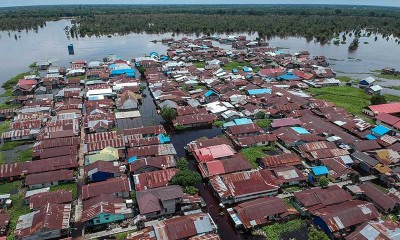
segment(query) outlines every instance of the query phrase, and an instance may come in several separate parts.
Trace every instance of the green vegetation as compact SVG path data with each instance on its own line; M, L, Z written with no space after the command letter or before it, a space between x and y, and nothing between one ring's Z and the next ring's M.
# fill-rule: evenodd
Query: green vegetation
M30 147L29 149L20 151L16 151L18 152L18 156L12 161L16 162L24 162L31 161L32 159L32 150Z
M260 119L258 120L257 121L256 119L255 124L262 128L267 128L271 126L272 120L270 119Z
M23 192L18 192L20 193L11 196L12 204L13 204L11 208L6 210L6 212L10 215L9 234L7 237L7 240L13 240L14 238L14 231L19 217L22 215L28 214L30 211L29 205L24 204L24 196Z
M224 126L222 125L226 122L222 120L218 120L220 121L214 121L212 125L220 128Z
M300 229L305 226L306 226L306 224L303 220L299 219L297 219L284 223L275 223L271 225L264 227L263 226L263 230L267 236L267 239L272 240L279 240L281 236L283 233L295 231Z
M5 164L6 162L7 157L5 153L0 151L0 164Z
M353 79L347 76L340 76L338 77L335 78L339 80L342 82L351 82Z
M21 73L15 76L8 80L0 86L6 90L12 89L18 82L19 80L25 78L23 77L31 74L30 72L23 72L25 73Z
M252 147L246 148L241 150L241 152L245 157L253 166L255 168L257 168L258 167L257 158L262 158L266 156L267 155L263 152L269 150L270 150L270 148L265 146L255 146L257 147Z
M18 146L29 144L32 142L18 141L12 141L10 142L6 142L0 146L0 150L5 151L11 150L17 147Z
M183 187L185 188L183 189L185 193L192 195L194 195L198 193L198 189L196 187L192 186L185 186L187 187Z
M17 189L21 188L23 186L22 181L16 181L12 182L5 182L0 184L0 194L8 194L16 190Z
M130 198L135 202L136 202L137 196L136 191L132 190L130 193Z
M349 112L356 115L360 115L362 113L362 109L370 104L370 100L371 96L365 93L365 91L361 89L355 88L348 86L342 86L338 87L334 87L312 88L308 89L307 91L315 96L316 98L326 100L330 102L333 102L336 106L341 107L345 109Z
M119 5L111 6L98 5L92 6L76 5L72 6L56 6L5 8L0 10L0 30L23 30L27 29L37 31L46 25L46 21L51 21L66 17L75 17L72 26L68 28L71 37L95 36L112 34L116 33L123 34L134 32L161 33L165 32L184 33L202 33L206 34L238 32L258 32L260 37L284 36L302 36L310 40L314 39L323 43L338 37L338 33L345 32L344 36L354 35L360 37L362 28L367 30L367 36L378 33L386 37L392 34L396 38L400 36L398 25L400 10L386 7L373 7L351 8L346 6L306 5L291 6L285 5L214 5L210 6L202 5L183 5L160 6L151 5L123 6ZM343 42L347 39L342 37Z
M72 193L73 199L77 199L78 193L77 184L75 183L64 183L59 185L50 187L50 191L55 191L63 189L65 190L72 191Z
M70 76L66 78L69 79L76 79L77 78L81 80L86 80L86 75L81 75L79 76Z
M204 68L205 66L205 62L193 62L193 65L197 68Z
M387 87L395 90L400 90L400 86L389 86L391 87Z
M178 124L174 126L175 130L180 131L184 131L186 128L186 126L179 124Z
M329 179L327 177L323 176L319 179L319 185L324 188L325 186L326 188L329 184Z
M144 66L140 66L137 68L138 70L141 74L141 75L145 75L144 74L146 70Z
M387 103L386 99L384 95L373 95L371 98L371 104L374 105L383 104Z
M0 124L0 134L1 134L8 131L11 123L11 121L4 121L4 122Z
M382 220L392 220L390 221L397 222L399 220L398 216L395 214L382 214L381 217Z
M192 171L189 168L187 160L184 158L180 158L177 162L177 167L180 171L171 179L171 183L174 184L184 187L185 192L188 191L186 192L190 194L194 193L193 194L197 193L197 189L193 186L197 183L201 181L201 176L198 172Z
M235 61L231 61L233 62L229 62L222 67L224 70L231 71L234 69L242 70L241 69L241 68L249 64L247 63L249 62L241 63Z
M116 240L123 240L127 239L128 235L134 231L125 231L127 232L117 233L119 234L114 234L113 237L115 237Z
M373 75L378 78L380 78L392 80L400 80L400 76L398 75L389 74L385 74L381 71L383 70L374 70L370 72L380 73L378 74Z
M264 119L266 116L265 112L261 111L259 111L255 114L255 118L258 119Z
M288 186L290 187L283 188L283 190L290 193L301 190L302 189L298 186Z
M194 90L199 90L197 89L206 90L207 88L208 87L201 85L196 85L198 86L194 86Z
M177 111L173 108L169 107L165 107L161 109L160 114L167 122L171 122L175 119L177 115Z
M318 230L314 228L313 228L309 231L308 235L308 239L311 240L330 240L330 238L322 231Z

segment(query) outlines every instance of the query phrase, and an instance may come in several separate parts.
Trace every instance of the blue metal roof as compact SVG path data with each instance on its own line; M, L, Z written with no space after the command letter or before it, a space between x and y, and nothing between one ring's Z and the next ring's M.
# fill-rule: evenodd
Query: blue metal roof
M237 73L238 71L239 70L235 68L231 71L234 73Z
M277 80L287 80L285 81L296 80L300 78L296 75L290 72L289 72L284 75L278 77Z
M128 159L128 163L131 163L137 160L137 156L134 156Z
M381 136L389 132L390 130L390 129L381 125L380 125L376 126L376 127L372 129L372 133L375 135Z
M134 70L132 68L129 68L125 69L115 69L111 71L111 75L119 75L126 74L128 76L135 76Z
M233 120L237 126L238 125L251 124L252 122L252 120L247 118L241 118L239 119L235 119Z
M225 128L232 126L235 126L236 125L234 121L230 121L223 124L224 129Z
M299 127L291 127L291 129L292 129L298 133L299 134L310 134L310 132L308 132L305 128Z
M267 88L263 88L265 89L255 89L247 90L249 95L267 94L271 94L272 92L272 90Z
M281 54L285 54L285 52L280 50L277 50L276 49L275 54L280 55Z
M242 68L244 72L252 72L252 69L248 67L244 67Z
M158 135L158 137L160 141L160 143L164 144L165 143L169 143L170 141L170 137L166 136L161 133Z
M377 139L374 135L370 134L369 134L365 136L368 140L376 140Z
M317 167L312 167L312 170L315 176L324 175L328 174L329 172L328 168L325 166L315 166Z
M218 93L214 92L216 91L210 90L208 91L204 94L207 98L208 97L212 95L213 94L217 94L215 95L219 96Z

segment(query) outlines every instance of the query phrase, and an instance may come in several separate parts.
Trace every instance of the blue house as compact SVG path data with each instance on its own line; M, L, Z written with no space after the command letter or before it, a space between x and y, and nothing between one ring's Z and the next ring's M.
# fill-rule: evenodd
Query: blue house
M256 95L267 94L271 94L272 92L272 90L267 88L262 88L264 89L255 89L247 90L248 94L251 95Z
M301 135L306 134L310 134L310 132L308 132L305 128L299 127L291 127L291 129L295 131L297 133Z
M286 74L278 77L277 80L293 81L297 81L301 80L301 78L291 72L287 72Z
M113 196L108 194L104 194L97 197L87 200L83 202L83 208L81 221L87 226L93 226L105 224L115 222L119 222L129 218L133 217L133 209L127 206L127 204L123 198L116 198Z
M238 74L238 69L234 68L232 71L232 73L236 74L237 72Z
M369 87L373 85L374 83L375 81L376 83L376 79L370 76L370 77L365 78L360 81L359 84L360 87L363 88Z
M384 135L389 133L391 130L388 128L381 125L379 125L375 127L370 131L372 131L372 135L377 136L375 137L380 137Z
M112 77L125 74L128 77L135 77L135 73L133 69L131 68L127 68L125 69L115 69L111 70L110 77Z
M308 176L308 179L310 183L318 183L319 179L324 176L327 177L328 177L329 171L327 167L325 166L314 166L316 167L312 167L312 169Z
M119 177L124 172L124 168L117 162L109 161L97 161L95 162L90 164L84 167L84 171L86 179L91 182L97 182L104 181L110 178Z
M251 72L254 70L252 68L248 67L244 67L242 68L244 72Z
M227 122L223 124L223 127L226 128L232 126L239 125L250 124L254 122L250 119L246 118L238 118L240 119L235 119L232 121Z

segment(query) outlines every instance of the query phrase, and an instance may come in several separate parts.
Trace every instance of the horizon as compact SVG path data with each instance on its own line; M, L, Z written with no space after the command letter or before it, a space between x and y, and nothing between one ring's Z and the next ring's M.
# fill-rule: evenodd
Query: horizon
M23 0L2 0L0 3L0 8L17 7L42 6L51 6L74 5L147 5L325 5L360 6L383 7L400 7L400 1L396 0L386 0L382 1L376 0L366 0L362 1L356 0L320 0L317 2L313 2L309 0L252 0L244 3L240 0L221 0L217 1L207 0L173 0L169 1L151 0L143 0L139 3L128 0L87 0L83 3L78 0L29 0L31 1Z

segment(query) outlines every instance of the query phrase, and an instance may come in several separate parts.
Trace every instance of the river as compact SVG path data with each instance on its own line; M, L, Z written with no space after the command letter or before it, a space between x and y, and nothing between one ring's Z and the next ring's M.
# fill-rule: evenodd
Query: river
M130 34L122 36L74 38L68 39L63 29L71 23L68 19L54 22L48 22L46 27L39 29L38 34L32 31L16 33L0 32L0 84L19 73L26 71L31 63L41 60L50 60L54 65L67 66L70 61L81 60L100 60L110 54L115 54L124 59L131 59L135 57L143 56L153 51L164 54L168 47L158 43L153 43L149 41L172 37L172 33L160 34ZM292 53L303 50L307 50L313 55L324 55L330 59L331 67L340 75L347 75L357 79L373 74L369 71L389 67L399 68L398 63L400 53L400 46L392 39L386 40L379 37L377 42L372 36L360 38L360 48L352 53L348 53L348 44L338 46L331 44L322 45L313 41L308 42L303 38L292 37L286 38L275 38L269 39L270 46L279 47L285 52ZM235 231L227 217L218 215L218 203L206 185L200 184L199 187L201 195L207 203L206 211L209 211L218 225L222 238L231 240L240 239L240 235ZM184 146L189 142L204 136L213 137L222 134L221 130L217 128L189 130L184 132L175 132L167 128L179 156L185 156ZM162 119L157 112L150 93L147 88L144 92L146 96L140 108L142 117L140 122L120 123L122 129L132 124L139 124L150 125L159 123L164 124ZM400 81L390 81L384 80L381 85L392 86L400 86ZM67 46L70 42L74 44L75 55L68 55ZM174 38L191 37L195 39L196 35L179 35ZM245 35L254 40L256 35ZM192 159L190 168L195 169ZM351 43L351 38L348 37L347 42ZM17 33L17 40L13 37ZM230 48L226 44L223 48Z

